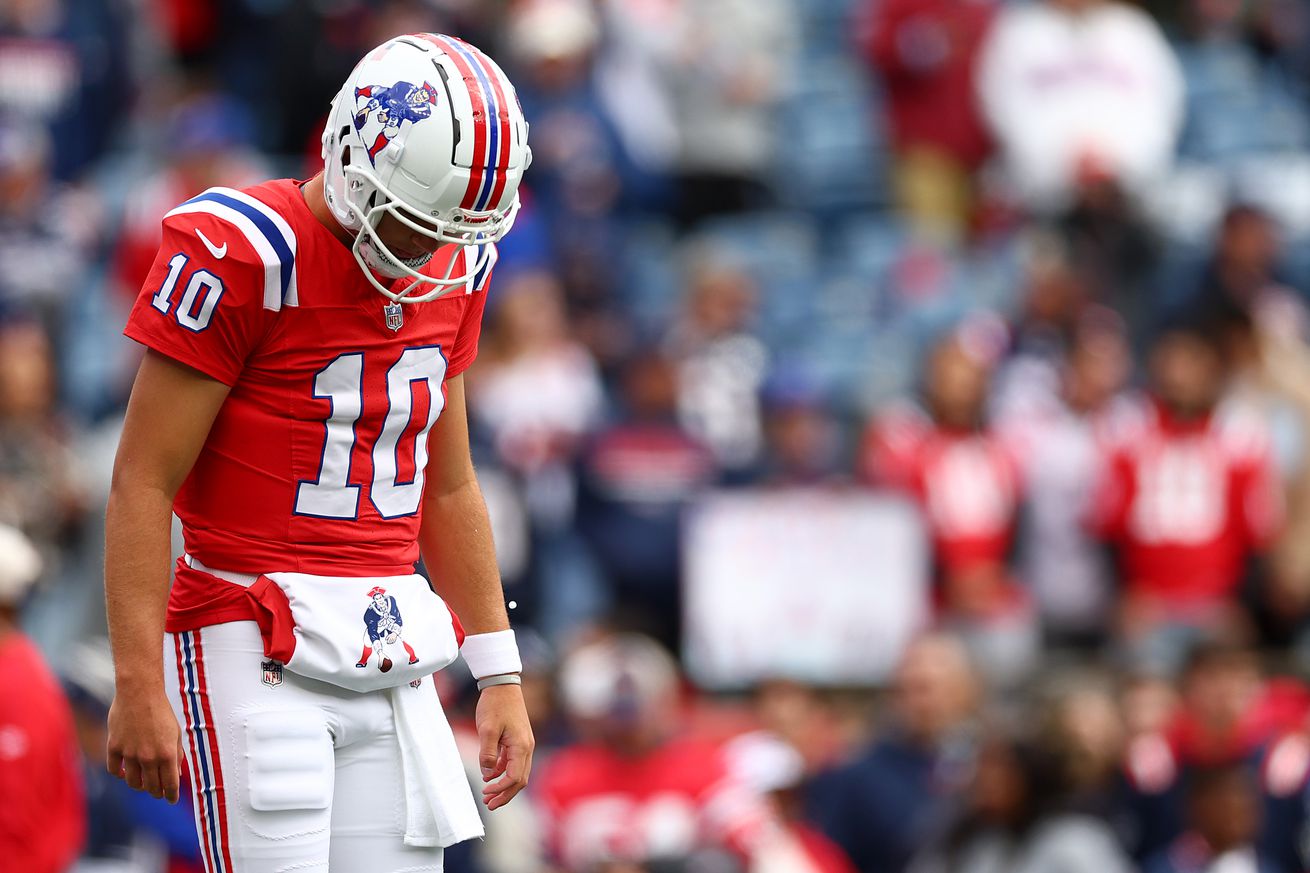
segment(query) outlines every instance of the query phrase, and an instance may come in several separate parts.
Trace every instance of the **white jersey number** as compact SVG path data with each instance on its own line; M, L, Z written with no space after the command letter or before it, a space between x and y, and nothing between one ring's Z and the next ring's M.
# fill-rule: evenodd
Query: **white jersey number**
M382 518L395 518L417 513L424 485L424 469L428 460L427 436L445 404L441 388L447 364L437 346L407 348L386 373L388 407L378 437L371 449L373 475L368 497ZM332 407L326 422L324 444L316 480L298 482L295 514L315 517L357 519L361 486L350 482L358 422L363 412L363 353L351 353L340 355L315 375L313 386L314 397L328 400ZM413 454L414 473L411 481L399 482L399 454L401 438L413 420L415 383L425 383L430 400L425 419L414 439Z
M224 289L221 279L205 269L197 269L191 275L174 314L179 325L194 332L200 332L208 327ZM185 254L177 253L169 260L169 272L151 300L151 305L166 316L172 307L172 297L184 268L189 260Z
M1225 522L1228 496L1226 478L1218 461L1203 449L1184 445L1165 447L1153 456L1141 461L1138 467L1138 493L1132 507L1130 522L1134 534L1144 542L1153 543L1169 542L1185 544L1204 544L1218 536Z

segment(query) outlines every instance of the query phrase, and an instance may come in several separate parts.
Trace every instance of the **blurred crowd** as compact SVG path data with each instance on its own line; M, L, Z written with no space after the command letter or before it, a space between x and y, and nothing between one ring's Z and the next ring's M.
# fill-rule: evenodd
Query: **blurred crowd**
M490 818L488 840L448 851L447 870L489 873L760 870L775 873L1294 873L1310 866L1310 4L1292 0L0 0L0 858L20 857L34 834L44 849L24 870L141 873L201 870L189 811L130 793L100 767L113 677L103 636L102 509L124 403L141 352L119 334L156 250L162 213L207 187L316 173L327 102L365 50L399 32L456 32L495 56L517 85L535 152L516 229L503 243L469 394L475 453L524 655L539 761L528 796ZM712 494L893 494L916 509L930 552L922 623L876 687L835 687L783 674L731 689L696 687L683 656L688 513ZM474 692L453 674L442 689L467 738ZM879 586L883 567L849 567L849 578Z

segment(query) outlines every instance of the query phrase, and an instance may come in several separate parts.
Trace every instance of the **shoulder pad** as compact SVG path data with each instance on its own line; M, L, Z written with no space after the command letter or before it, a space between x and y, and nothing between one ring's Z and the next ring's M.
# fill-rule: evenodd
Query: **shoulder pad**
M264 295L264 308L277 311L284 305L298 306L298 298L295 265L296 237L288 222L269 205L243 192L230 188L214 187L174 208L165 217L194 213L207 214L227 222L240 231L262 262L265 274Z

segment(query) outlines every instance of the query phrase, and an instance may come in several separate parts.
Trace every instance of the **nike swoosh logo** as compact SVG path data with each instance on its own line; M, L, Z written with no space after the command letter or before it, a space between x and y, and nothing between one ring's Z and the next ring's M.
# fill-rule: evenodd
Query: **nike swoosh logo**
M227 253L228 246L225 241L221 247L213 244L203 233L199 228L194 228L195 232L208 250L216 259L223 259Z

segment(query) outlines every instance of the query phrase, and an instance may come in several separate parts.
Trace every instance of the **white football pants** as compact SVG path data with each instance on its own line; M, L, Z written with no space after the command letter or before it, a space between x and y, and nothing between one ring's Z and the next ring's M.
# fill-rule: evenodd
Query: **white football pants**
M165 673L170 701L182 727L202 855L208 873L438 873L442 868L442 849L407 847L403 841L405 820L403 771L390 702L385 693L360 694L281 670L265 675L262 641L255 622L221 624L165 637Z

